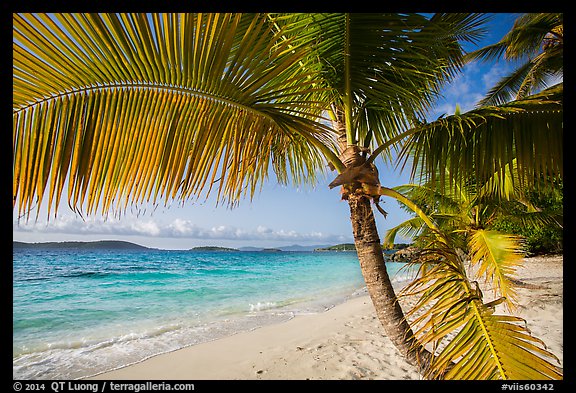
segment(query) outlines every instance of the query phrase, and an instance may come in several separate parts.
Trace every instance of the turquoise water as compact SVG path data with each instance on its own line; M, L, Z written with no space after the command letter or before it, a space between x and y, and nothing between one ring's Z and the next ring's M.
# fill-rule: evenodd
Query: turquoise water
M149 250L142 251L66 250L13 250L13 378L18 379L73 379L93 375L140 361L152 356L270 324L288 320L296 315L321 312L363 291L364 284L355 253L283 252L279 253L247 252L204 252ZM403 264L387 263L393 282L405 279L403 271L396 274Z

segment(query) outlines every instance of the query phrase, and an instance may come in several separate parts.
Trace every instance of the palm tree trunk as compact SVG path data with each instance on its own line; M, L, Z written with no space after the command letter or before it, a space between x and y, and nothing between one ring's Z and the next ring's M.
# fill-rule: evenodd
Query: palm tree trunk
M354 238L361 270L370 296L377 314L386 334L401 353L411 364L417 366L422 371L427 365L431 354L423 349L415 338L412 330L406 320L398 301L387 272L380 241L370 200L366 195L350 194L348 197Z
M348 187L344 186L342 190L343 198L349 203L354 239L360 265L367 289L377 314L386 334L399 351L407 360L411 364L419 368L422 375L427 367L432 356L416 339L411 328L406 320L387 272L377 228L371 205L370 197L354 191L360 184L351 183ZM344 111L336 105L332 105L334 117L332 125L338 136L338 145L341 159L347 168L363 166L366 160L360 155L360 151L356 146L350 145L345 132Z

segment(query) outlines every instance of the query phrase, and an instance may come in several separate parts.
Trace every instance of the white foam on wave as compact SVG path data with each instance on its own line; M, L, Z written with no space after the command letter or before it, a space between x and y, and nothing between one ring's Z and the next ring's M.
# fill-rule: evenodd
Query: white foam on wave
M185 329L176 325L167 325L156 328L131 332L124 334L115 334L109 333L108 337L103 336L99 338L85 337L71 341L63 340L56 342L52 342L23 352L13 358L13 379L75 379L88 376L95 372L132 363L152 354L177 349L177 345L185 336Z
M275 302L258 302L255 304L249 304L250 310L250 312L257 312L272 309L277 307L277 303Z

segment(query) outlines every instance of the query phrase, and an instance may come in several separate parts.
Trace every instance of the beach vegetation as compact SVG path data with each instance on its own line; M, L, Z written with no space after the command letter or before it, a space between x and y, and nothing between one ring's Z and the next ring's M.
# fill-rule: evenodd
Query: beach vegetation
M498 223L514 222L541 228L561 228L556 215L547 213L531 203L535 198L528 199L521 187L513 187L508 194L509 199L503 200L493 193L489 185L497 179L491 179L479 188L470 180L464 188L446 186L444 190L433 184L420 185L412 184L394 188L421 207L428 220L417 215L387 232L385 242L392 242L398 232L413 236L419 250L411 255L411 263L419 269L418 277L400 292L400 296L417 297L417 301L406 314L420 343L435 348L427 373L429 377L441 375L446 379L535 379L560 378L559 360L550 352L542 341L532 336L521 318L511 317L518 308L515 272L526 252L525 238L504 230ZM503 304L509 314L497 314L495 308Z
M521 250L527 254L547 252L557 252L562 249L563 214L562 193L562 183L549 190L543 187L526 191L516 180L516 185L506 192L507 197L503 198L493 193L491 183L496 179L491 179L478 190L471 179L464 188L446 186L441 190L438 184L409 184L393 188L413 201L446 233L451 233L458 248L468 253L468 239L473 230L486 229L522 237ZM430 230L419 216L415 216L388 230L384 239L384 244L393 244L395 237L399 234L413 238L416 246L422 249L426 233ZM401 205L410 214L411 209Z
M563 182L558 180L556 186L549 188L542 187L525 192L527 201L537 210L530 210L525 204L503 201L503 209L509 213L496 218L493 223L493 228L500 231L518 235L523 237L526 251L531 255L540 254L561 253L563 249ZM542 217L548 217L547 221L526 219L526 218L534 215Z
M374 161L378 158L391 162L396 151L401 163L413 162L412 177L420 169L422 182L461 187L473 176L476 186L499 174L492 191L505 196L508 175L515 174L523 186L535 186L536 173L562 179L562 83L536 94L522 94L515 100L448 116L429 123L424 120L444 85L461 72L466 60L462 42L476 43L484 32L485 15L475 14L272 14L13 14L13 205L23 219L37 218L42 204L55 216L64 201L80 215L123 213L131 205L185 202L215 194L217 201L233 206L243 199L251 199L272 173L280 183L313 184L327 167L336 172L331 188L338 187L349 208L358 260L377 315L386 333L398 350L428 378L559 378L562 373L547 360L550 355L516 318L493 315L494 303L486 303L463 271L463 258L454 256L455 244L420 206L399 191L382 185ZM388 276L374 214L388 214L380 205L381 197L394 198L410 208L430 230L420 277L410 287L421 294L420 308L433 307L415 324L406 318ZM519 260L513 237L498 238L479 228L469 239L473 259L484 275L497 279L499 292L509 290L508 273ZM437 344L459 328L459 333L439 353Z

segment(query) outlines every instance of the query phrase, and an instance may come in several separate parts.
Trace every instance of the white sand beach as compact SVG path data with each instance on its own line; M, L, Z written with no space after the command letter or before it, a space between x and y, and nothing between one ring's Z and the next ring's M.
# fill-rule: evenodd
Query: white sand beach
M150 358L142 362L96 376L91 379L122 380L219 380L242 379L295 379L300 380L341 379L416 380L421 378L416 369L406 362L383 332L368 296L364 295L349 300L323 313L298 316L287 322L268 326ZM526 258L516 277L521 282L518 290L520 308L515 314L525 319L533 334L545 342L549 350L563 362L563 255Z

